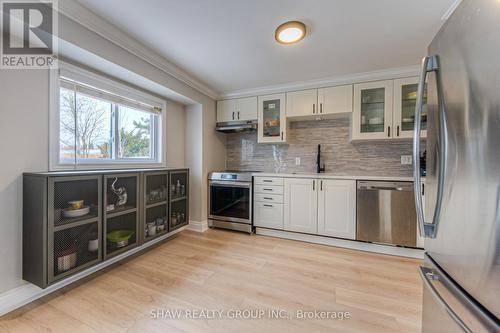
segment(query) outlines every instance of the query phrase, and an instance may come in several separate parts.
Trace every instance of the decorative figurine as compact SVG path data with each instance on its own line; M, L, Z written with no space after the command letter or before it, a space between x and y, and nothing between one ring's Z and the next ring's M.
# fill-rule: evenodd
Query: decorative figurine
M121 187L117 189L115 187L115 183L117 182L118 178L115 178L115 179L112 184L111 187L112 190L118 198L118 200L115 205L116 206L124 206L127 202L128 197L127 192L125 187Z

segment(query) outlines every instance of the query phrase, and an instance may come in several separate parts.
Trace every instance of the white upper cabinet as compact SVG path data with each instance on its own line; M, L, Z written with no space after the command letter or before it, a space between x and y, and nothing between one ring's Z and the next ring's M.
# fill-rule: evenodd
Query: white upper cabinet
M317 193L318 181L314 179L288 178L284 182L284 230L313 234L317 234Z
M356 180L324 180L318 180L319 184L318 201L318 234L321 235L352 239L356 238Z
M313 115L319 113L318 104L318 89L309 89L311 90L306 90L290 92L286 92L287 114L287 118L307 116Z
M394 103L393 120L395 131L392 136L395 138L410 138L413 136L413 132L415 120L415 113L417 93L419 78L417 77L411 77L394 80ZM425 88L423 99L424 104L423 107L421 121L421 137L426 138L427 118L427 92Z
M417 92L419 77L410 77L398 79L357 84L354 85L354 111L352 121L352 140L389 139L405 139L412 138L415 119L415 112ZM422 130L421 137L426 138L427 118L427 91L424 90L423 102L424 102L421 121L421 126Z
M257 97L250 97L246 98L236 99L236 114L237 120L243 121L252 120L257 120Z
M282 143L286 142L286 135L287 125L286 116L285 93L275 94L258 97L258 143Z
M323 116L327 116L350 113L352 112L353 94L353 85L343 85L345 86L340 86L289 92L286 93L287 105L287 118L294 120L313 118Z
M353 97L353 85L345 85L341 86L322 88L318 89L318 111L320 115L329 115L347 113L352 113Z
M233 121L235 117L236 104L236 100L224 100L220 101L217 101L217 122L222 122Z
M352 140L383 139L391 138L394 130L392 127L393 93L393 80L385 80L356 84L354 86L354 110L352 120Z
M246 98L217 101L217 122L239 121L256 120L257 118L257 97L250 97Z

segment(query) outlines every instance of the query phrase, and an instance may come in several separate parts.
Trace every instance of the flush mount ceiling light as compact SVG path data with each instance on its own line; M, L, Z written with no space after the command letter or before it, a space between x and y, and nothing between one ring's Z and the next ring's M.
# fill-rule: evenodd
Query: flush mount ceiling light
M297 21L289 21L282 24L276 29L275 34L275 38L279 43L284 44L293 44L298 42L304 38L306 34L306 27L304 23Z

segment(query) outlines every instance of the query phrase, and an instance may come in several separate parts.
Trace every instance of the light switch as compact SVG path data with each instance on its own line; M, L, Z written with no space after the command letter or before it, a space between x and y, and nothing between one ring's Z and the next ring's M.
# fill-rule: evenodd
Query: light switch
M412 156L410 155L401 155L401 165L411 165L412 163Z
M296 157L295 160L295 165L299 166L301 163L301 158L300 157Z

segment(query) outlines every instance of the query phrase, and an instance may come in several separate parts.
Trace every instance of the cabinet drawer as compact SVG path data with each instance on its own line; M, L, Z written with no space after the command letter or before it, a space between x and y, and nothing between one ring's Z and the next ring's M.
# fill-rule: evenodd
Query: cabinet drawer
M258 227L264 227L283 230L283 204L270 203L260 202L254 202L254 225Z
M254 179L254 183L257 185L281 185L281 187L284 183L284 182L283 178L273 177L255 177Z
M272 194L256 193L254 197L255 202L279 203L283 203L283 197L282 195Z
M282 195L283 193L283 186L263 185L255 185L254 189L255 193L268 194L277 194Z

